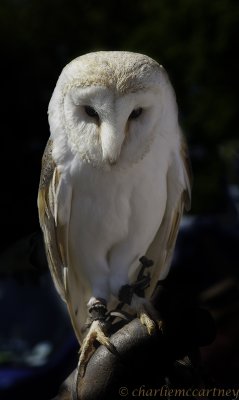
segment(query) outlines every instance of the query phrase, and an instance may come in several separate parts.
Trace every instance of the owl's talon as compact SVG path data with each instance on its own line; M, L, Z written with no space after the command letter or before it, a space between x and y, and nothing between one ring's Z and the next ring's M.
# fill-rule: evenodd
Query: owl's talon
M91 357L95 350L95 341L106 347L109 351L115 355L118 354L116 349L114 345L110 342L109 337L106 336L105 332L105 326L102 322L98 320L94 320L91 325L89 331L83 341L80 352L80 356L78 366L80 376L83 377L85 373L86 367Z
M147 330L149 335L151 335L155 332L156 328L156 323L144 312L143 311L140 315L140 320L143 325L146 326Z
M107 345L105 343L105 346L110 352L116 356L120 355L119 354L115 346L109 341Z
M140 312L139 318L142 324L146 326L147 330L149 335L152 335L156 330L157 329L162 332L163 332L163 326L164 324L162 320L157 318L156 319L152 319L146 312L142 312L141 314Z
M132 300L132 304L131 306L136 310L138 318L139 318L141 323L146 327L149 335L151 335L157 330L162 331L163 322L161 318L159 313L150 302L150 301L140 297L136 295L134 295Z
M90 317L89 320L89 330L83 341L81 346L79 362L78 364L79 376L82 377L84 376L87 365L91 357L95 350L95 341L102 345L106 347L109 351L115 355L118 355L117 351L114 345L110 341L108 336L106 332L108 323L106 322L107 318L107 308L104 299L97 299L92 297L88 304Z

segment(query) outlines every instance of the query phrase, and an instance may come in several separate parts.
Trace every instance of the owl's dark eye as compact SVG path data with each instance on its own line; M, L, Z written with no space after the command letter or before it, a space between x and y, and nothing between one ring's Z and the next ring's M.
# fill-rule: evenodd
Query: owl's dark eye
M129 116L129 119L137 119L142 113L143 109L140 107L135 109L134 109Z
M84 106L84 110L87 115L92 118L96 118L95 119L99 120L99 116L98 114L93 107L89 106Z

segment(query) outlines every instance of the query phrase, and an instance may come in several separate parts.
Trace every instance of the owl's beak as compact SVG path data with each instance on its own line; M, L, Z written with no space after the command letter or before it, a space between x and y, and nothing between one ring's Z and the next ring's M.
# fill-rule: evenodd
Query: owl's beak
M107 163L107 164L114 165L116 164L121 152L122 145L124 141L125 137L124 133L112 126L106 125L108 126L103 126L102 125L100 134L102 150L102 155L103 161Z

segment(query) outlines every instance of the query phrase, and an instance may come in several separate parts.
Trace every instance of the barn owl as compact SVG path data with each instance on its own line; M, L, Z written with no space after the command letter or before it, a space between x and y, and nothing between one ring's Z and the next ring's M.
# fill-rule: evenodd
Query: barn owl
M86 54L75 59L64 68L58 80L49 104L49 113L50 136L43 157L38 199L39 216L49 265L56 288L67 306L76 335L81 345L80 365L84 369L93 350L95 340L114 351L107 333L104 322L107 314L120 302L125 302L132 313L138 316L150 334L160 322L149 300L159 279L163 279L168 273L183 210L190 205L190 177L186 144L179 127L177 107L174 91L164 68L148 56L131 52L103 51ZM150 268L150 281L142 295L133 290L140 268L139 259L144 254L155 262ZM85 324L91 315L91 323L87 330Z

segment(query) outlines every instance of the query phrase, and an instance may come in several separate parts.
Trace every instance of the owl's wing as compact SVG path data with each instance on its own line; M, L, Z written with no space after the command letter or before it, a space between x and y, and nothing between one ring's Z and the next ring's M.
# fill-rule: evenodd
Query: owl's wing
M56 198L55 194L59 185L60 175L52 157L52 141L49 140L45 149L42 160L42 166L38 196L38 204L40 224L43 232L47 259L54 282L57 289L62 298L66 301L66 292L64 284L64 272L63 254L62 254L57 241L57 233L55 220Z
M167 204L164 216L160 227L155 236L155 237L148 250L146 256L154 261L154 265L152 271L150 287L146 291L146 296L149 298L152 294L156 286L159 279L164 279L168 273L172 259L181 219L184 209L189 210L191 201L191 191L192 177L187 145L182 136L181 141L180 155L174 155L172 162L168 170L167 177Z
M71 187L69 183L66 185L52 157L52 141L49 140L45 149L42 160L42 166L39 189L38 196L38 204L40 224L43 232L47 259L51 274L57 290L64 301L66 302L74 329L79 340L81 340L81 334L72 309L72 302L68 287L69 283L68 258L68 227L70 218L71 204ZM60 220L64 219L64 223L59 223L59 213L64 214ZM64 204L63 210L60 208L59 203Z

